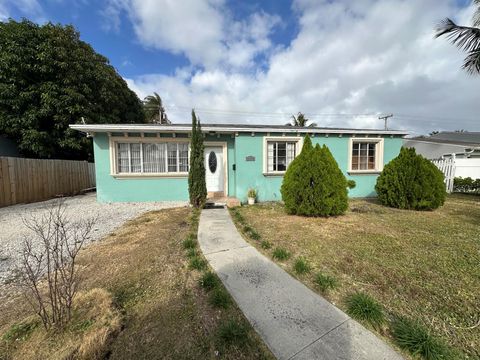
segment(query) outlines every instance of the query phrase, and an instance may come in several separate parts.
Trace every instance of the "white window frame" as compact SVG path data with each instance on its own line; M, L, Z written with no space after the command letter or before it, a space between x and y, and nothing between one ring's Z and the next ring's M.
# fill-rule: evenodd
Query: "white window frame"
M348 174L375 174L380 173L383 169L384 163L384 138L359 138L353 137L349 139L348 154ZM352 157L353 143L375 143L375 169L361 169L363 170L352 169Z
M266 136L263 140L263 174L266 176L273 176L280 175L278 176L284 175L286 171L268 171L268 142L296 142L295 151L295 158L300 154L303 144L303 137L298 136L294 137L281 136L275 137Z
M186 138L175 138L153 137L129 137L127 136L123 137L110 137L109 140L110 162L110 175L116 178L148 177L188 177L188 172L168 172L168 157L166 160L166 172L158 173L143 173L143 161L141 161L141 173L119 173L117 168L118 166L118 156L117 158L118 143L168 143L166 142L175 143L188 143L188 164L190 164L190 139ZM179 152L177 146L177 170L179 167ZM143 152L143 147L141 146L141 152ZM168 149L167 151L167 158L168 156Z

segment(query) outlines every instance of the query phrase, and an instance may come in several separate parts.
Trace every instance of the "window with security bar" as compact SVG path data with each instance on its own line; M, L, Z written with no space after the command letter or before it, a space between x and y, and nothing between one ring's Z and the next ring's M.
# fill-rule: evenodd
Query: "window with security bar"
M170 142L148 143L132 143L118 142L116 145L116 169L119 174L131 173L152 174L187 173L189 169L189 144L186 142Z

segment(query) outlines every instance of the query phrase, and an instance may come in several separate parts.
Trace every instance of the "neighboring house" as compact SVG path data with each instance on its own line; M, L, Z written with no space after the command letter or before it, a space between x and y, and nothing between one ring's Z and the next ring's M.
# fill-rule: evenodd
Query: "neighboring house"
M3 135L0 135L0 156L7 157L21 157L20 152L19 154L18 148L15 142L9 139Z
M404 138L404 147L411 147L415 148L417 153L431 160L441 159L450 160L453 166L453 177L470 177L474 179L480 178L480 132L441 132L427 137Z
M209 195L235 197L244 202L249 188L257 189L259 201L281 200L280 188L286 168L301 150L305 134L310 134L313 144L327 144L344 174L356 181L356 187L350 191L350 197L370 197L376 195L374 188L377 177L385 164L398 155L406 133L402 131L380 130L277 126L273 125L233 125L205 124L201 126L205 136L206 183ZM90 134L93 138L96 173L97 198L99 202L188 200L189 134L191 130L191 124L153 125L134 124L116 125L70 125L71 128Z

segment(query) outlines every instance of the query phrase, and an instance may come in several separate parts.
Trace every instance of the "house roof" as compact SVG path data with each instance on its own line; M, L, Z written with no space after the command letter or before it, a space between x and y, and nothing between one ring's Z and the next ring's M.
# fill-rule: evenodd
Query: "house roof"
M432 135L429 137L417 137L404 139L407 141L417 141L434 143L441 144L457 145L467 147L480 147L480 132L440 132L440 133Z
M202 124L202 129L204 132L227 133L252 132L289 133L302 133L345 134L367 134L404 136L409 134L405 131L393 130L365 129L337 128L329 127L298 127L282 125L266 125L236 124ZM166 132L187 133L191 131L191 124L171 124L167 125L151 124L72 124L70 128L87 133L110 132L128 132L132 133L139 132Z

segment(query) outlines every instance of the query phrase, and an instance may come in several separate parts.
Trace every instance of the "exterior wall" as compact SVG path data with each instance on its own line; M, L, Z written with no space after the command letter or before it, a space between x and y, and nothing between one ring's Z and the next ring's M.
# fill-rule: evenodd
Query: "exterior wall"
M464 178L469 177L473 179L480 179L480 158L455 158L455 177L462 177Z
M110 174L110 160L109 137L104 133L96 133L94 139L94 148L96 169L97 199L101 202L169 201L180 200L188 200L188 176L168 177L148 177L144 176L124 178L116 178ZM283 175L264 175L263 171L264 153L263 154L264 138L267 134L257 133L253 136L248 133L240 133L236 136L224 135L219 137L212 135L206 135L205 142L227 142L227 150L228 196L235 196L245 203L247 191L251 187L258 191L258 201L277 201L281 200L280 188L283 180ZM376 195L374 189L378 174L348 174L349 152L349 145L350 137L345 135L341 137L335 134L328 137L317 135L311 139L313 144L327 145L347 178L355 180L357 186L348 193L352 197L371 197ZM396 138L384 137L384 165L397 156L402 145L402 138ZM254 156L255 161L246 161L246 156Z
M188 176L168 177L150 177L144 176L125 178L116 178L110 174L110 157L109 138L107 134L103 133L97 133L94 138L94 153L96 172L97 200L100 202L136 202L159 201L187 201L189 197L188 192ZM227 142L228 195L234 196L235 186L234 174L230 163L234 156L234 139L230 136L215 137L206 135L205 141L212 142Z
M263 175L263 138L267 134L255 134L255 137L250 134L240 134L235 138L236 174L236 197L245 202L248 189L251 187L256 189L258 193L258 201L276 201L281 200L280 188L284 177L280 175ZM348 175L349 151L349 146L350 136L345 136L341 137L335 136L326 137L317 135L311 139L313 145L319 144L328 146L339 166L348 179L353 179L356 183L356 187L348 192L350 197L372 197L376 196L374 188L378 174L360 174ZM386 137L384 140L384 164L388 163L392 159L397 156L402 145L402 138L394 138ZM255 157L255 161L246 161L246 156L251 156Z

